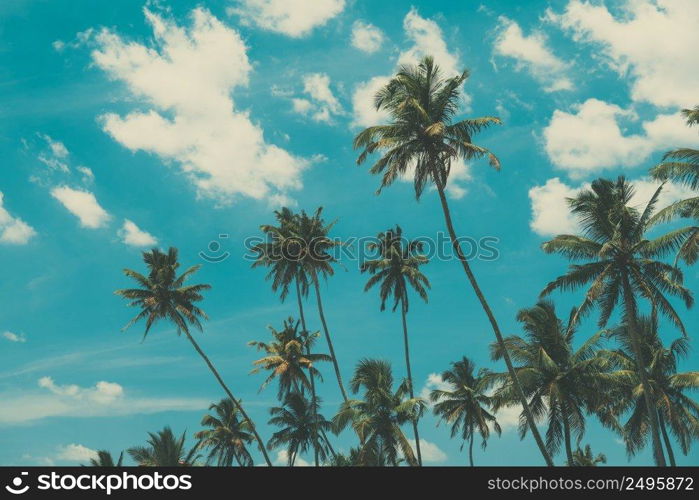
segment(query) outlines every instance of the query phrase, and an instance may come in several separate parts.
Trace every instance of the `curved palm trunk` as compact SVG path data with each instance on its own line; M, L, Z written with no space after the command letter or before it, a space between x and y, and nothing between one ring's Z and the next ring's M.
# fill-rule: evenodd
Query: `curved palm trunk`
M219 373L206 355L192 336L189 331L185 330L183 331L196 350L203 359L225 392L232 401L245 420L249 421L253 433L267 465L271 467L272 465L263 442L256 429L254 422L249 417L240 403L234 396L221 377Z
M570 423L569 422L568 412L563 404L562 410L564 433L564 437L566 456L569 467L574 465L571 441Z
M405 354L405 358L407 370L407 375L409 386L410 399L414 399L413 379L412 379L409 349L409 345L407 325L406 314L406 305L404 300L401 300L401 306L402 320ZM422 466L422 461L420 445L420 439L418 429L418 423L416 418L412 423L415 437L418 466Z
M316 394L314 376L312 372L309 372L312 397L312 404L314 420L316 424L314 427L314 462L316 467L319 467L319 456L318 449L319 445L317 421ZM296 292L300 318L304 334L304 335L308 335L308 330L306 325L298 276L295 279ZM306 354L310 356L310 346L306 344Z
M636 311L635 302L629 280L627 275L623 275L624 304L626 311L626 318L636 366L641 382L645 404L650 423L651 429L652 445L655 465L665 467L666 463L661 444L660 437L658 419L658 412L652 398L651 390L646 370L643 361L640 340L638 336L638 329L636 319Z
M498 343L501 348L506 365L527 420L530 429L538 447L547 465L552 467L554 464L546 448L536 425L525 395L522 389L503 339L499 326L478 284L458 241L452 222L449 208L444 191L436 171L433 176L439 195L448 231L454 250L481 305L488 318Z
M347 404L348 398L344 388L338 362L335 353L332 341L328 329L323 310L319 286L317 277L314 273L313 280L314 288L317 300L317 304L319 315L332 360L339 387L344 401Z
M659 410L658 414L659 424L661 431L666 450L669 458L670 466L675 467L677 466L669 435L668 435L665 422L661 412Z
M469 457L470 467L474 467L473 453L474 435L474 429L472 428L471 430L469 446Z

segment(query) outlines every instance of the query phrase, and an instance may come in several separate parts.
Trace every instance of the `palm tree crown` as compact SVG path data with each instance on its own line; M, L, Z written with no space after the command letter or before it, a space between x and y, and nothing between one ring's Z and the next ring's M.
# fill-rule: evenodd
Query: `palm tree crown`
M309 374L322 380L322 376L315 366L318 362L331 360L330 355L310 353L310 349L314 344L319 334L315 333L299 334L299 322L290 317L284 321L283 328L279 331L269 326L274 341L270 343L255 341L248 342L252 346L265 352L266 356L252 363L257 367L250 373L257 373L261 370L270 371L269 375L261 387L261 391L273 380L277 378L279 382L278 396L281 400L291 390L300 392L307 389L311 389Z
M132 447L127 450L132 459L141 466L166 467L192 466L197 458L198 445L196 445L188 451L185 447L186 433L184 433L178 438L175 437L170 427L166 426L163 430L156 433L149 433L148 446L144 447Z
M461 360L451 363L452 367L441 374L442 381L449 385L451 389L435 389L430 394L430 399L434 403L433 412L443 421L450 425L452 438L459 435L464 442L469 441L469 455L470 465L473 466L473 443L476 431L480 434L482 441L482 447L485 449L492 428L497 434L501 435L501 428L495 416L491 411L492 398L487 394L492 385L492 380L487 370L482 369L475 375L475 365L471 360L464 356Z
M207 464L214 463L219 467L232 466L234 461L241 466L253 466L253 461L252 457L247 449L247 445L254 441L254 437L251 431L249 422L240 419L240 415L234 403L226 397L219 402L210 405L209 410L213 410L214 414L205 414L200 425L209 428L195 433L195 438L201 442L200 447L209 449Z
M383 456L389 465L397 465L402 455L410 465L417 465L417 460L412 448L401 427L404 423L415 421L424 409L424 402L418 398L407 398L409 391L405 381L399 385L397 389L393 389L394 381L390 363L379 360L363 359L358 364L350 383L351 390L355 394L364 389L363 400L350 400L342 405L338 413L333 419L333 425L338 432L350 425L360 439L360 459L363 464L375 464Z

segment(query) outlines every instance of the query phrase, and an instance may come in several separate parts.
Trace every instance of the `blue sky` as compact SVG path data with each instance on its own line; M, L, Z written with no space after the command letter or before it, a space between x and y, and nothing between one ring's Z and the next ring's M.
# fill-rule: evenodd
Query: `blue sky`
M645 175L666 149L697 144L697 132L685 126L677 110L696 105L699 74L693 48L699 46L699 6L694 0L562 1L481 1L381 2L354 1L208 0L202 2L123 0L118 4L85 0L4 0L0 5L0 256L4 265L0 292L0 464L73 464L83 462L95 448L117 452L143 442L147 433L171 424L176 432L196 432L205 406L223 395L189 344L163 323L141 344L140 328L119 332L133 314L112 292L128 284L120 269L139 268L142 248L178 246L184 264L204 264L197 279L213 284L203 306L211 318L199 340L267 437L267 408L275 402L273 388L257 394L263 377L247 375L256 356L246 341L267 338L267 325L277 326L296 309L292 302L281 304L260 271L242 259L245 237L259 235L259 224L272 222L272 211L284 204L310 210L322 205L339 238L372 235L398 222L409 236L435 237L444 224L434 192L415 202L411 183L399 182L376 197L377 180L356 164L351 139L361 127L381 122L371 107L371 95L399 65L431 53L447 74L469 67L463 115L499 115L505 124L478 138L502 159L501 173L482 163L456 165L448 191L458 233L475 238L498 237L499 259L473 262L475 271L505 332L517 334L516 311L534 304L543 285L566 269L564 260L541 253L540 244L552 235L576 230L563 201L595 177L625 175L637 182L639 204L649 199L655 186ZM455 262L434 261L424 269L432 283L429 306L413 301L409 317L416 386L432 387L436 375L463 354L492 369L505 369L488 358L492 332ZM376 293L365 293L356 262L347 261L323 287L327 317L345 380L361 357L389 358L397 374L404 374L399 315L380 311ZM514 411L500 415L506 431L475 456L478 464L538 465L542 461L530 438L519 442ZM432 464L464 464L467 458L430 415L421 422L425 459ZM591 419L583 442L606 454L610 464L627 464L622 442ZM340 400L329 366L320 392L330 417ZM222 233L221 250L232 255L219 264L205 263L198 254ZM688 189L670 184L661 202L667 203L689 195ZM555 295L558 311L567 311L581 296ZM682 313L692 337L699 324L694 310ZM685 269L688 287L698 290L697 267ZM578 341L595 332L594 316L581 327ZM630 461L637 466L652 462L647 449ZM694 350L681 369L695 369L699 358ZM354 444L348 432L338 439L341 450ZM696 448L680 464L699 464ZM308 322L317 329L319 324L311 302ZM672 340L679 333L666 328L662 338Z

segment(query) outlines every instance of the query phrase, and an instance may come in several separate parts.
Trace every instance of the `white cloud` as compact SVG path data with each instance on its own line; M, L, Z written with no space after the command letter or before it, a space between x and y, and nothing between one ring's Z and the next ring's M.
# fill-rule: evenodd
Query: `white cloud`
M310 97L310 99L300 98L292 98L292 105L295 112L304 115L310 115L314 121L330 123L333 116L342 115L343 111L342 107L330 88L330 78L327 74L321 73L311 73L303 76L303 92Z
M531 202L532 218L530 222L530 228L539 235L545 236L561 234L570 234L576 232L578 227L576 219L570 212L566 199L573 197L577 194L578 190L567 185L557 177L549 179L543 186L533 186L528 193Z
M6 340L17 343L24 343L26 342L26 338L24 334L17 334L10 331L5 331L2 335Z
M314 27L322 26L343 11L345 4L345 0L315 0L311 2L307 0L240 0L236 2L238 6L227 9L229 15L237 15L241 17L241 21L246 24L254 24L263 29L283 34L292 37L302 37L308 35Z
M104 227L111 217L99 204L93 193L83 190L70 188L66 186L61 186L51 189L51 195L61 203L65 208L79 219L82 227L93 229Z
M514 405L510 406L504 407L495 413L496 419L502 430L502 432L506 432L517 429L519 425L519 420L522 410L521 405Z
M82 175L82 180L84 184L89 184L93 182L95 178L95 176L93 172L90 168L84 166L80 166L76 168Z
M566 199L576 196L581 190L589 188L589 182L576 186L569 186L556 177L548 180L543 186L535 186L529 190L532 214L529 227L536 233L545 237L561 234L575 234L580 231L577 219L571 214ZM635 194L630 203L632 207L642 209L651 198L659 186L659 182L646 178L631 180L635 190ZM690 188L678 184L667 182L664 187L658 200L656 207L661 208L679 200L688 198L694 194Z
M53 138L46 134L39 133L38 135L46 144L45 152L40 153L36 158L51 169L60 171L66 173L70 172L66 159L69 155L69 151L61 141L55 140Z
M273 465L282 466L288 466L288 459L289 455L287 450L281 450L276 453L277 455ZM294 461L294 467L307 467L311 465L309 462L297 455Z
M413 44L408 48L400 53L397 60L397 65L415 65L423 56L432 55L446 77L451 77L461 73L458 55L449 51L441 29L435 21L421 17L416 9L412 8L405 17L403 23L404 35ZM384 122L387 118L387 114L383 111L376 111L374 104L374 94L390 80L391 75L379 75L359 84L355 87L352 98L353 108L352 127L367 127ZM468 104L470 98L464 93L464 104Z
M424 463L438 463L446 461L448 457L444 451L439 448L437 444L425 440L421 438L420 441L421 456ZM416 445L416 441L413 439L408 439L409 442L415 453Z
M97 49L92 52L93 63L112 77L125 83L132 94L152 107L146 111L135 111L125 116L110 113L100 117L104 130L120 143L133 151L141 150L155 154L164 160L174 162L195 185L199 195L216 199L220 203L230 202L238 195L261 199L301 187L300 173L308 165L307 161L265 141L262 128L252 121L249 112L236 109L230 93L236 88L246 86L252 67L247 56L247 47L237 31L226 26L204 8L197 8L191 12L192 26L186 28L147 9L145 15L153 30L154 42L151 47L127 40L110 30L102 30L96 37Z
M351 42L354 47L366 53L373 53L379 50L384 40L383 32L377 27L369 23L365 23L360 20L358 20L353 23L352 29Z
M10 244L19 245L26 244L32 237L36 235L36 231L21 219L13 216L3 207L4 199L4 195L0 190L0 244Z
M570 0L562 14L556 14L548 10L549 19L571 32L576 40L592 43L599 47L611 66L625 79L631 77L631 96L633 100L649 102L659 106L687 107L695 103L699 81L699 67L696 63L696 47L699 47L699 3L695 0L627 0L614 3L619 12L616 16L603 4L595 4L579 0Z
M77 462L82 464L90 462L89 460L97 457L97 451L80 444L68 444L70 445L62 446L59 448L55 458L60 461L73 462Z
M545 85L544 90L548 92L563 90L570 90L574 87L566 72L569 66L556 56L547 46L547 40L541 32L535 31L528 36L524 35L518 23L504 16L500 16L497 30L497 34L494 45L494 53L498 55L513 58L517 61L517 69L527 69L536 80Z
M576 178L608 168L629 167L637 165L649 157L652 152L696 143L696 132L686 127L684 120L679 114L658 115L654 120L642 122L643 133L626 134L618 121L637 122L639 117L634 112L597 99L591 98L576 107L574 112L555 110L549 123L543 130L545 150L555 167L568 171L572 178Z
M122 228L118 231L118 235L122 240L122 242L128 245L139 247L143 247L152 246L157 244L157 239L149 233L140 229L135 223L125 218Z
M185 411L205 409L209 403L206 398L158 398L130 396L120 384L113 382L101 381L90 387L83 387L73 384L59 385L50 377L42 377L38 382L39 392L27 390L19 392L8 392L0 394L0 400L4 401L0 408L0 425L11 425L24 424L52 417L66 417L83 418L110 417L139 414L151 414L166 411Z

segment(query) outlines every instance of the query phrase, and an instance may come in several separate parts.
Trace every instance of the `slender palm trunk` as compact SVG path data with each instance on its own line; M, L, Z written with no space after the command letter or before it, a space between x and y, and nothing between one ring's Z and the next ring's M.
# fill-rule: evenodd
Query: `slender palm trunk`
M669 458L670 466L675 467L677 466L673 449L672 448L670 439L667 431L665 422L661 412L659 410L658 414L659 424L661 431L666 450Z
M650 384L647 375L643 359L636 318L636 311L635 302L629 281L628 276L623 277L624 301L627 324L635 360L636 368L641 381L646 408L650 423L651 431L653 455L654 455L655 465L665 467L666 463L661 444L658 420L658 413L652 397Z
M571 442L571 436L569 418L569 414L564 404L563 406L562 413L563 421L564 435L564 439L566 455L568 466L572 466L574 465L572 449Z
M407 328L406 312L407 307L404 298L401 302L402 321L406 364L410 398L414 399L413 379L412 377L410 360L409 349L408 331ZM412 422L415 437L418 466L422 466L422 461L420 443L420 439L418 429L418 423L417 418Z
M324 315L320 292L318 280L317 276L314 274L312 278L313 280L314 288L317 300L317 305L320 318L326 340L328 345L334 368L338 383L344 402L347 403L348 399L346 392L344 388L338 362L335 353L333 345Z
M313 372L309 370L311 388L313 413L315 425L314 426L314 458L315 466L319 467L319 455L318 450L319 444L317 422L316 394L314 377ZM306 324L298 276L295 279L296 291L300 318L304 336L309 334ZM309 357L311 353L308 343L306 346L306 353Z
M469 457L470 467L474 467L473 453L474 435L474 430L472 427L471 431L469 445Z
M545 446L535 422L525 395L522 389L504 341L498 324L481 290L462 250L454 229L447 200L438 174L434 171L433 175L439 195L448 231L454 250L481 305L488 318L498 343L503 353L503 357L528 423L530 429L538 447L547 465L552 467L554 464Z
M264 444L256 429L254 422L249 417L240 403L233 395L210 360L197 343L189 331L185 330L185 334L196 350L203 359L227 395L232 401L245 420L249 422L254 436L263 455L264 459L268 466L272 466Z

